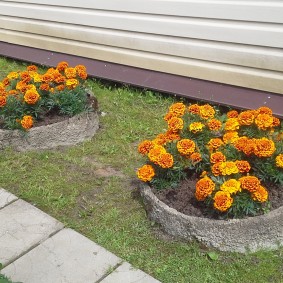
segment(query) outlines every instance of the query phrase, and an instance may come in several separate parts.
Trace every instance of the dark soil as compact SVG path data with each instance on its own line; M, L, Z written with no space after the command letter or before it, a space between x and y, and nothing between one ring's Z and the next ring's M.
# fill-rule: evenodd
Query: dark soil
M157 198L169 206L184 214L192 216L203 217L217 219L222 219L223 215L215 213L215 214L208 213L208 210L204 203L197 201L194 194L195 192L195 187L197 179L195 175L189 179L184 180L176 189L172 189L158 190L153 189L153 193L157 196ZM283 189L280 187L268 184L264 184L265 187L268 188L270 205L270 210L273 210L283 205Z

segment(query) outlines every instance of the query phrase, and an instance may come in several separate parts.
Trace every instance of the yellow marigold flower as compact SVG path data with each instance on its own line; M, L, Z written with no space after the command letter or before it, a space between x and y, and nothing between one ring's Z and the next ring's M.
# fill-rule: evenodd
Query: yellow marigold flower
M188 111L193 114L199 114L200 112L200 106L197 104L193 104L188 107Z
M256 201L261 202L261 203L267 201L268 197L268 192L264 187L260 185L251 195L252 199Z
M235 162L237 167L240 173L248 173L250 171L251 167L248 161L242 160L238 160L236 161Z
M24 100L27 104L31 104L32 105L36 103L37 103L37 102L40 98L40 96L37 91L31 90L27 90L24 96Z
M169 131L170 129L173 132L178 132L178 131L183 129L183 127L184 123L182 119L177 117L172 117L168 122Z
M247 190L252 193L256 191L259 187L260 185L260 181L257 177L253 176L243 176L245 177L241 177L239 180L243 189Z
M159 155L164 154L162 153L166 153L166 149L163 146L154 144L152 148L149 150L148 157L153 163L157 164Z
M212 175L213 174L215 176L220 176L221 174L221 170L220 165L221 167L222 162L218 162L214 164L211 166Z
M200 109L199 114L201 117L202 118L207 120L208 119L213 118L215 114L215 110L214 109L211 105L207 104L200 106Z
M20 122L23 128L27 130L31 128L33 125L33 117L28 115L25 115Z
M241 191L241 183L235 179L230 179L226 181L220 186L220 188L221 190L227 192L231 194L237 193Z
M157 163L160 167L165 168L170 168L172 167L174 162L173 157L170 153L163 153L159 155L157 159Z
M275 160L276 162L276 166L280 168L283 168L283 154L279 154L276 158Z
M214 118L210 120L207 123L208 128L212 131L219 131L221 129L222 125L221 121Z
M79 81L76 79L67 79L66 81L66 85L68 89L72 89L76 88L79 84Z
M272 115L273 113L271 109L269 107L263 106L264 107L260 107L255 111L259 114L265 114Z
M255 117L254 112L249 110L247 110L242 112L241 112L238 117L238 122L239 120L240 125L252 125L254 121Z
M186 107L183 103L179 102L177 103L175 103L171 105L169 109L169 113L171 113L178 117L181 116L183 116L185 112Z
M42 82L42 75L41 75L37 73L32 73L31 76L34 82L37 83Z
M65 74L65 75L68 79L72 79L76 78L76 69L71 67L69 67L64 70Z
M228 162L221 162L219 169L220 169L222 175L229 175L239 173L239 171L235 163L236 162L230 161L226 161Z
M4 107L6 105L7 101L7 99L5 95L0 95L0 107Z
M223 142L220 138L214 138L210 140L207 145L210 151L218 150L224 143Z
M189 139L182 139L177 142L177 150L183 155L187 155L192 154L195 150L196 147L195 142Z
M204 126L205 128L205 125L200 122L194 122L189 125L189 130L194 133L201 132Z
M152 141L148 140L145 140L141 142L138 146L138 152L144 155L149 153L150 149L154 148L152 147L154 146Z
M230 143L234 145L237 141L239 139L238 132L234 131L230 131L226 133L223 136L223 140L225 144L226 144Z
M259 157L270 157L275 151L276 150L275 145L273 141L266 138L262 138L260 139L256 139L254 150L254 154Z
M272 127L273 123L273 117L271 115L267 114L259 114L255 119L255 123L259 129L263 130L267 130L268 128Z
M196 187L195 196L198 201L204 201L207 197L207 196L211 195L215 188L215 184L209 177L205 177L201 179L196 183Z
M231 118L227 119L227 120L225 124L225 131L234 131L238 130L240 125L237 118Z
M226 159L225 155L221 152L217 151L219 152L212 153L210 156L210 162L214 164L219 162L223 162L227 160Z
M227 113L227 117L230 118L237 118L239 114L238 115L238 111L234 110L229 111Z
M10 80L17 79L19 77L19 73L17 72L10 72L7 76L8 79Z
M214 208L222 212L224 212L228 210L231 206L233 202L233 199L229 193L229 192L222 191L218 191L214 196L213 201L214 199Z
M202 161L202 157L200 153L196 152L195 152L191 154L190 157L191 161L196 164L197 163L201 161Z
M146 165L142 166L142 167L138 169L137 174L138 177L141 181L146 182L151 181L152 179L155 175L155 173L153 167L150 165Z

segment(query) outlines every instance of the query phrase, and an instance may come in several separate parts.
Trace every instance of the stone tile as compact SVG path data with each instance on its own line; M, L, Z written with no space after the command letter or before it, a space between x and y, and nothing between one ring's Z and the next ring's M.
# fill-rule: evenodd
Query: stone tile
M99 283L162 283L140 270L136 269L133 268L129 263L125 262L110 274L103 280Z
M13 261L20 256L42 241L48 238L50 235L63 228L62 224L53 218L33 206L22 200L18 200L0 210L0 261L4 266Z
M12 194L1 188L0 189L0 209L12 202L18 199L17 197Z
M119 258L80 234L71 229L64 229L59 232L2 270L1 272L9 277L14 281L19 281L25 283L95 283L104 276L121 261Z

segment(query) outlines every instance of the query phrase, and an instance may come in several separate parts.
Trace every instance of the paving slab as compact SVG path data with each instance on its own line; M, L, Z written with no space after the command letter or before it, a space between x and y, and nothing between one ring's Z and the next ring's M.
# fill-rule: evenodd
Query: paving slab
M35 207L22 200L17 200L0 210L0 259L0 263L5 266L38 244L46 239L51 235L63 228L63 224L58 221Z
M133 267L132 267L129 263L125 262L121 265L104 279L99 283L162 283L140 270Z
M19 281L25 283L94 283L99 281L118 265L121 261L121 259L72 229L63 229L17 260L6 267L1 272L15 281Z
M18 199L17 197L12 194L1 188L0 189L0 209L4 207L14 201Z

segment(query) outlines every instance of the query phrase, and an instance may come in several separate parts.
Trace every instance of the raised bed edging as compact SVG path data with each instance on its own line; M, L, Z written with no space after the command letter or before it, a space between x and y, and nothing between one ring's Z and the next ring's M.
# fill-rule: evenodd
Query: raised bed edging
M165 232L171 235L184 240L196 240L209 247L215 248L221 251L232 251L244 253L247 252L253 252L264 249L278 249L283 243L283 207L273 210L267 214L243 219L221 220L216 220L185 215L168 206L157 198L152 192L149 186L142 183L140 186L140 190L145 206L149 218L159 224Z
M31 128L27 133L23 133L17 130L0 130L0 150L10 147L17 151L24 151L42 149L49 149L61 146L68 146L77 144L93 137L99 127L99 120L97 112L85 112L60 122L48 125Z

